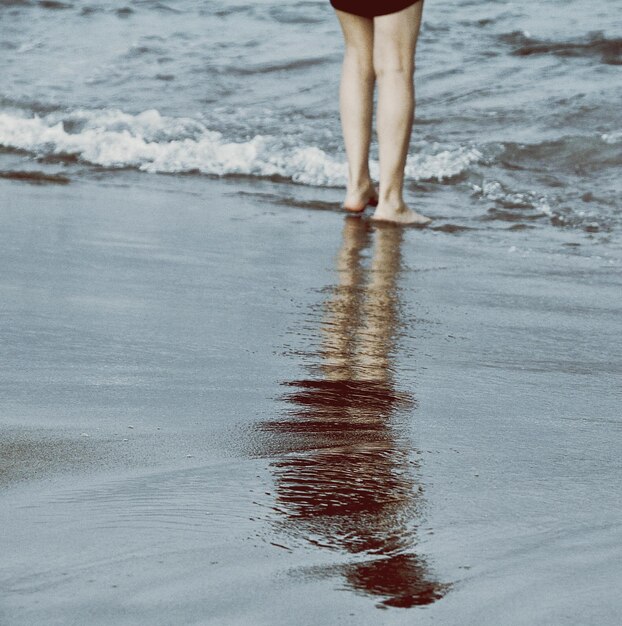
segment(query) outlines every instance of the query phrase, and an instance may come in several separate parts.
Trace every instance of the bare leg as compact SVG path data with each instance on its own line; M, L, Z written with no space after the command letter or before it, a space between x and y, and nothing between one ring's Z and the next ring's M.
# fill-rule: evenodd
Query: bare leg
M348 184L344 207L352 211L362 211L368 203L376 201L376 193L370 175L368 162L372 123L374 82L373 55L373 20L336 10L344 36L345 48L340 91L340 112L348 163Z
M379 145L380 175L379 203L372 219L411 224L428 224L431 220L408 208L403 199L404 172L412 127L414 111L414 58L421 21L423 2L419 2L401 11L374 19L374 41L373 60L379 91L377 125Z

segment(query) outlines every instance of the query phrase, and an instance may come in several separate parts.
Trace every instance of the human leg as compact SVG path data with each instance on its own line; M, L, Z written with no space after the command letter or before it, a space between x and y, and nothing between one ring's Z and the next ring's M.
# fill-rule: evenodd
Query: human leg
M345 49L340 89L340 106L341 120L348 163L348 184L344 206L351 211L360 211L371 201L375 201L376 193L369 173L369 148L371 137L374 83L373 54L373 20L341 11L336 11L344 35Z
M408 151L415 105L414 90L414 58L421 21L423 2L419 2L401 11L374 18L374 37L373 62L378 88L377 128L379 145L380 175L379 203L372 219L405 223L427 224L430 220L407 207L403 198L404 170Z

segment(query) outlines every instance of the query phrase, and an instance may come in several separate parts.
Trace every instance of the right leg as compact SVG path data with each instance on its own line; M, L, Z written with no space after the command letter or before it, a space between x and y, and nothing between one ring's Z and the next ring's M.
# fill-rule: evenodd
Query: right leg
M403 197L404 172L411 133L414 110L414 57L421 21L423 1L418 2L399 12L374 18L374 64L378 85L378 105L377 128L379 144L380 176L379 203L373 218L392 222L426 224L429 219L413 211L406 206Z
M348 185L344 206L355 211L363 209L371 200L375 200L376 194L370 175L368 162L372 123L374 82L373 56L373 20L337 10L336 12L344 35L345 49L340 90L340 106L341 120L348 163Z

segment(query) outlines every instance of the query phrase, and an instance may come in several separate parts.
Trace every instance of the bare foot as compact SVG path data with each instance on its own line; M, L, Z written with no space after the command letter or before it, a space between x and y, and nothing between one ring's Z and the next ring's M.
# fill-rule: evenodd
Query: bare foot
M389 222L399 224L407 225L426 226L433 220L418 213L403 204L395 208L389 208L380 204L370 219L381 222Z
M368 205L375 206L378 204L378 193L371 181L367 186L360 188L350 190L348 189L344 203L343 208L347 211L354 213L361 213Z

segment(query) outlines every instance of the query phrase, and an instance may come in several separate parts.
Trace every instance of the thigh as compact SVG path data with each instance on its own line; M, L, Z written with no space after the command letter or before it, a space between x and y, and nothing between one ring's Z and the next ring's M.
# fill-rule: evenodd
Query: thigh
M360 50L371 56L373 48L374 30L374 23L372 19L356 15L339 10L334 10L337 16L342 29L345 42L348 47Z
M383 67L395 65L406 67L414 62L414 56L421 24L423 5L423 1L420 1L398 12L380 16L374 18L374 63Z

